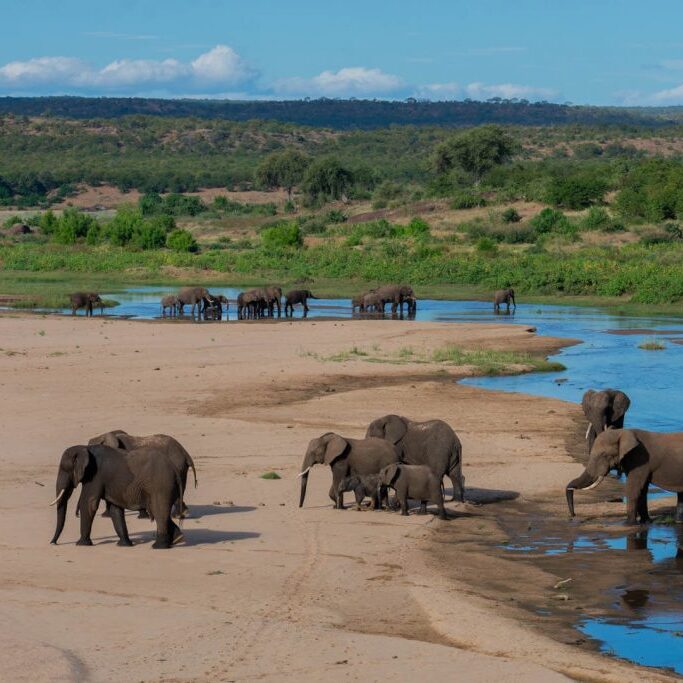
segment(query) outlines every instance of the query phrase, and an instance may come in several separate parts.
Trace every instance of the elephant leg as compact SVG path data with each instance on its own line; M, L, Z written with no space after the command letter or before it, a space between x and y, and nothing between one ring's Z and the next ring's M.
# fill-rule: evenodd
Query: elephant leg
M675 522L679 524L683 523L683 493L678 492L677 497L677 502L675 516Z
M399 502L400 502L401 515L404 516L408 516L408 509L407 498L403 497Z
M446 476L451 480L452 486L452 495L451 502L464 502L464 496L465 492L464 485L464 478L456 473L450 474L450 473Z
M80 538L76 545L83 546L92 546L91 533L92 526L99 502L99 498L86 498L82 496L79 501L80 523Z
M120 507L112 504L108 504L114 528L119 538L117 545L126 547L134 545L129 537L123 509Z
M421 500L420 503L419 515L423 515L427 514L427 501L425 500Z
M638 497L637 508L637 513L640 519L640 523L647 523L651 521L648 511L648 505L647 498L648 486L646 485L641 491Z
M183 536L182 532L178 526L172 520L170 514L170 505L159 515L153 513L157 523L156 539L152 547L155 549L169 549L173 544L182 540Z
M101 515L101 517L105 517L105 518L113 516L111 514L111 505L109 502L105 501L105 509Z
M138 518L141 519L150 519L149 514L147 510L143 508L139 511Z
M340 482L333 479L332 485L329 491L329 496L333 502L335 509L344 509L344 505L343 501L344 491L337 493L338 487Z
M641 495L647 495L648 483L648 474L634 470L629 473L626 482L627 512L626 524L631 525L636 525L640 502Z

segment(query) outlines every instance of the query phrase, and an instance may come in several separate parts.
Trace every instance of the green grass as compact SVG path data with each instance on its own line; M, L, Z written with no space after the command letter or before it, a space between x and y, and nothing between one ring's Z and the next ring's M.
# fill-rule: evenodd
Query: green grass
M652 351L658 351L666 349L666 345L660 342L655 339L654 339L641 343L638 348L645 350Z
M280 475L273 471L270 471L265 473L260 476L261 479L270 480L277 480L282 479Z

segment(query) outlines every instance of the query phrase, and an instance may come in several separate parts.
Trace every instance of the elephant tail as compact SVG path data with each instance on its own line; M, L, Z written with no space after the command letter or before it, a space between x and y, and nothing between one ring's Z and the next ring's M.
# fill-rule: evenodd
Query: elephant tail
M172 464L178 489L177 510L179 522L183 521L182 520L182 515L184 504L183 495L184 497L184 491L181 474L179 470Z
M181 446L185 456L186 463L193 473L194 483L194 487L197 488L198 481L197 480L197 475L195 465L193 460L189 453Z

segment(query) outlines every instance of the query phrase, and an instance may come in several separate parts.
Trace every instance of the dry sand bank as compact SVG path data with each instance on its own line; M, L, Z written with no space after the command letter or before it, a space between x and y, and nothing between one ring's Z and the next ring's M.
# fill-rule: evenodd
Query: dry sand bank
M336 363L318 359L359 345L392 353L407 345L428 350L452 341L464 346L552 352L562 341L539 338L521 326L403 323L398 321L298 322L275 325L246 324L184 325L10 315L0 317L0 510L0 668L7 680L212 681L424 680L428 677L466 681L643 680L642 670L559 642L519 619L457 575L458 549L438 550L451 525L473 525L483 510L557 493L578 468L566 447L581 436L577 406L525 396L482 391L453 383L468 369L368 363L358 360ZM472 503L447 505L458 515L448 523L426 516L332 510L328 499L329 469L313 469L305 508L299 510L297 474L308 440L328 430L361 437L370 419L389 412L447 419L463 440L466 483ZM199 469L199 489L187 491L192 517L184 522L186 543L167 551L152 551L152 524L127 516L134 548L117 548L110 520L95 520L92 549L74 546L79 531L72 498L61 544L50 547L55 511L50 508L57 462L63 448L114 427L137 433L167 432L179 438L193 455ZM482 506L474 504L507 497L506 491L518 494L516 502ZM258 476L274 469L283 479L265 481ZM647 673L648 680L669 680L665 675Z

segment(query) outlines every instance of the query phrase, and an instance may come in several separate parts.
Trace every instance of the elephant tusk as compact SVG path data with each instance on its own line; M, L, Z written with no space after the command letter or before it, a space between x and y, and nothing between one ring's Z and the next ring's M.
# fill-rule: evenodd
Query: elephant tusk
M307 469L301 472L297 475L297 479L298 478L302 477L307 474L312 467L313 466L309 466Z
M589 423L586 431L585 438L587 440L589 436L590 432L590 431L592 427L591 423Z
M60 500L63 495L65 491L65 489L62 489L59 494L54 501L49 504L49 506L53 506L54 505Z
M607 431L608 430L608 426L606 423L603 428L603 431Z
M574 490L579 490L586 491L594 489L603 481L604 477L605 476L600 476L594 483L587 487L582 489L576 489Z

